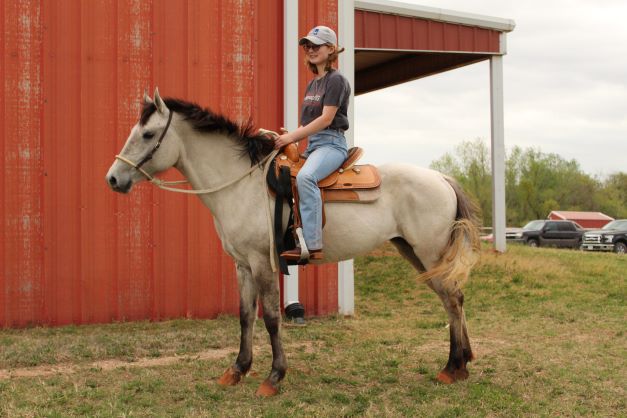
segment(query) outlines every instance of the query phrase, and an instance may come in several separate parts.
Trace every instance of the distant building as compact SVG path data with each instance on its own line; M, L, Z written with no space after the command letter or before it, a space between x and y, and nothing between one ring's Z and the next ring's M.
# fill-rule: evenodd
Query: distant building
M556 220L570 220L576 222L584 228L600 228L615 219L600 212L565 211L551 211L547 219Z

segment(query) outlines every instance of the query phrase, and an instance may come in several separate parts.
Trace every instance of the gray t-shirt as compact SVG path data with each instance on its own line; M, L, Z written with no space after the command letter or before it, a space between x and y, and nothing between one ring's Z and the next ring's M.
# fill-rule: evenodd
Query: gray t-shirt
M347 130L349 127L347 113L351 89L347 79L339 72L335 70L331 70L323 77L319 79L314 79L308 84L302 106L301 117L301 124L305 126L315 119L322 115L323 106L337 106L338 110L329 128Z

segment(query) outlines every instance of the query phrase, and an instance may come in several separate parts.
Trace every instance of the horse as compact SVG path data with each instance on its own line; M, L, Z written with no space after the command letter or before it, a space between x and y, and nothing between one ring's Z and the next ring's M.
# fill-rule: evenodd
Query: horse
M276 152L266 134L254 131L251 121L241 125L196 104L179 99L161 97L157 88L152 99L145 93L141 105L141 116L106 175L106 182L114 192L128 193L136 183L148 180L159 183L153 176L172 167L182 173L213 216L216 230L224 249L235 261L240 298L240 317L241 333L239 353L235 361L217 381L222 385L236 385L251 370L253 329L258 311L256 302L261 301L265 326L270 337L273 359L270 373L257 390L257 396L271 396L278 393L280 382L286 374L287 364L281 341L281 320L279 278L275 267L277 259L272 247L272 226L269 214L274 213L274 202L269 200L265 173L270 159ZM437 375L437 381L448 384L468 378L467 363L474 359L469 339L463 306L464 298L461 288L477 258L480 249L476 221L477 208L452 179L436 171L405 164L386 164L378 167L381 178L381 196L373 203L325 203L326 223L323 231L324 259L312 263L339 262L369 252L389 240L418 272L419 276L439 297L448 315L450 334L450 350L447 364Z

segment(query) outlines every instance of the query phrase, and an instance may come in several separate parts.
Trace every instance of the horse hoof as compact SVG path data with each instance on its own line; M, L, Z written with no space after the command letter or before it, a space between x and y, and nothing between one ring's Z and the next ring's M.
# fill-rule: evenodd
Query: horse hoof
M455 382L455 377L448 372L449 371L443 370L438 373L438 374L436 378L440 383L447 384L451 384Z
M465 369L457 369L459 370L455 370L455 380L466 380L469 376L469 372Z
M277 388L273 385L266 378L257 391L256 394L257 396L268 397L274 396L278 394L278 388Z
M439 372L436 378L438 381L444 384L450 384L454 383L459 380L466 380L469 376L469 372L465 369L460 369L454 370L452 373L444 368L443 370Z
M235 385L239 383L241 379L241 373L237 372L230 366L218 380L218 384L225 386L231 386Z

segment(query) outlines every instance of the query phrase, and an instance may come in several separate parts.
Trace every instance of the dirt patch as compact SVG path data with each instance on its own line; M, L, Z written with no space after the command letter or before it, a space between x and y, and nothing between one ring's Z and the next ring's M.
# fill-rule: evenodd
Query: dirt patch
M33 367L9 369L0 369L0 380L4 380L14 378L19 378L44 377L54 375L62 375L73 374L81 371L93 369L104 371L109 371L121 368L143 368L164 366L168 366L181 361L206 360L214 360L237 354L237 350L233 349L214 349L187 355L181 355L167 356L155 358L143 358L132 361L127 361L115 359L103 360L78 365L69 363L68 364L46 365ZM306 352L310 353L315 351L314 342L302 342L291 347ZM269 351L269 347L261 347L254 350L255 354L265 351Z
M120 368L141 368L171 365L179 361L202 360L212 360L225 357L235 351L231 349L216 349L197 353L189 355L171 356L155 358L144 358L133 361L126 361L113 359L107 360L103 360L79 365L73 364L46 365L26 368L6 369L0 369L0 379L4 379L28 377L42 377L60 374L72 374L83 370L96 369L104 371L108 371Z

